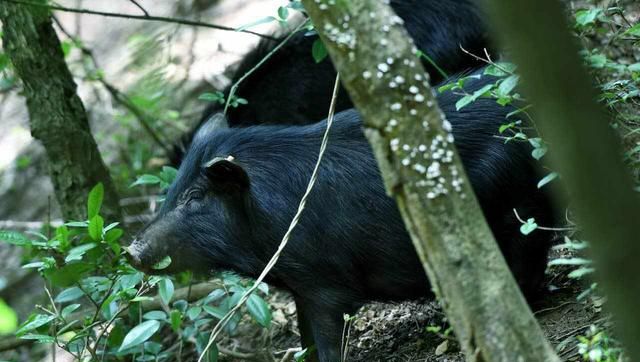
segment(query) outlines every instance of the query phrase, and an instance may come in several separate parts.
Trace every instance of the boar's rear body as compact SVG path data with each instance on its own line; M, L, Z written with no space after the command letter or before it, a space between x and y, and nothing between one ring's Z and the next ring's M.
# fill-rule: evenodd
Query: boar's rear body
M303 126L258 126L214 130L204 126L196 135L157 218L144 229L131 247L134 264L147 268L168 254L174 259L168 271L188 269L206 272L212 269L230 269L248 276L256 277L276 250L294 215L314 167L326 122ZM303 338L314 339L322 362L339 360L340 339L344 313L353 313L367 301L410 299L430 294L427 280L394 201L386 195L376 162L362 131L360 116L354 109L337 114L317 180L301 219L279 261L269 275L268 282L290 290L295 297L300 315ZM551 224L552 212L547 195L536 187L539 177L527 143L505 143L496 132L513 108L498 106L493 99L480 99L456 113L455 104L460 97L449 91L438 96L438 102L452 125L456 144L468 175L488 222L515 277L524 292L530 294L535 291L543 277L551 233L538 230L527 236L521 235L513 209L517 209L523 217L535 217L540 224ZM465 86L470 94L494 78L470 79Z

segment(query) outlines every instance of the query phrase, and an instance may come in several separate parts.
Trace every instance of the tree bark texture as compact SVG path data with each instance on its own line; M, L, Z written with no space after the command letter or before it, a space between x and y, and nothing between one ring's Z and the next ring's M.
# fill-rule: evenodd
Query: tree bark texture
M413 242L433 287L445 311L468 361L559 361L541 331L513 278L485 220L452 142L451 128L436 103L434 94L401 19L381 0L302 0L342 78L342 82L364 119L365 131L378 161L388 192L396 199ZM424 152L454 152L448 161L441 161L440 170L445 182L432 186L424 186L425 175L408 155L411 149L425 150ZM427 155L425 167L433 166L433 153ZM397 87L388 86L393 81Z
M640 245L637 228L640 217L640 196L632 190L633 184L630 176L623 164L620 142L610 127L608 116L601 106L596 103L596 94L592 79L585 70L579 55L579 48L569 31L562 2L555 0L487 0L486 4L492 17L496 32L510 50L523 80L524 91L534 105L534 115L543 137L550 144L552 164L559 172L571 198L580 225L592 246L592 257L596 263L597 276L609 301L608 306L616 318L616 326L632 360L640 360L640 314L637 306L640 299Z
M76 85L65 62L60 42L53 28L49 12L46 8L23 5L0 1L0 19L3 25L3 46L9 56L22 83L30 117L30 125L32 136L42 142L48 157L50 175L64 218L68 220L82 220L86 218L86 200L89 192L97 183L102 182L105 188L105 196L102 214L109 220L120 220L121 215L117 194L90 130L87 116L83 105L76 93Z

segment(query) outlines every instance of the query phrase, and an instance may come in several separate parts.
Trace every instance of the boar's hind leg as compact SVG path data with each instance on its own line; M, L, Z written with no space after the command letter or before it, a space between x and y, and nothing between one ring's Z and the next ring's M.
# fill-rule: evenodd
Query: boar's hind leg
M349 312L351 308L346 309L331 307L296 297L296 304L299 328L300 330L303 348L309 348L315 344L315 351L309 354L306 361L318 362L340 362L341 339L344 321L343 314Z

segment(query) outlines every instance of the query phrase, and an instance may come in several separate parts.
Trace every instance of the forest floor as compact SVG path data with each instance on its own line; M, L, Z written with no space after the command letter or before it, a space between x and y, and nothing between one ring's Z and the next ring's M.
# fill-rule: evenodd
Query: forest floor
M464 357L460 350L453 333L447 332L446 318L436 300L421 300L398 303L372 303L363 307L351 321L348 337L348 362L390 361L395 362L428 361L451 362L464 361ZM532 310L545 334L557 351L563 361L582 361L577 348L577 336L586 335L592 325L609 326L608 317L601 307L603 302L602 298L592 295L578 302L577 297L585 290L585 286L566 276L567 270L555 269L547 275L544 291L540 292L539 299L531 303ZM265 340L269 340L268 349L277 356L284 351L299 345L299 338L293 300L287 293L275 291L269 301L273 309L274 325L271 329L269 338L264 338L264 332L248 323L240 329L236 337L228 337L219 344L227 350L252 351L265 347ZM247 360L232 357L222 354L220 361L236 361Z

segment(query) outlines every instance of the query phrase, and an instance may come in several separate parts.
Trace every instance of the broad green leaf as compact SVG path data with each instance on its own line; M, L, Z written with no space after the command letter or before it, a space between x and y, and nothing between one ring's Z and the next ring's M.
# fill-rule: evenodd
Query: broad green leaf
M463 97L456 102L456 110L458 111L476 100L491 90L494 86L493 84L488 84L476 91L471 95L467 95Z
M85 244L72 248L65 259L65 262L69 263L69 262L77 260L81 260L83 256L87 251L92 249L96 247L98 245L95 243L87 243L89 244Z
M45 272L45 276L50 282L56 286L61 287L68 287L74 284L80 280L84 275L87 272L94 269L94 266L87 263L79 262L68 264L63 266L48 270Z
M104 187L102 183L98 183L90 192L89 194L87 207L88 215L89 220L98 215L103 201L104 193Z
M172 281L168 278L164 278L158 282L158 292L160 296L164 303L168 305L171 300L172 297L174 292L174 286Z
M160 310L156 310L154 311L150 311L146 313L143 315L143 319L150 320L166 320L167 316L165 312Z
M47 324L57 317L53 315L37 314L32 316L24 322L16 332L16 336L20 337L28 332L36 329Z
M17 232L0 230L0 240L14 245L21 246L30 245L34 242L21 233Z
M157 263L152 266L152 269L157 270L161 270L166 268L171 264L172 260L170 256L166 256Z
M9 305L4 302L4 300L0 299L0 335L4 335L12 333L17 329L18 323L18 317L16 313Z
M321 62L326 58L328 54L326 48L320 38L317 38L314 42L312 46L312 56L316 63L320 63Z
M218 319L222 319L225 315L227 311L226 310L219 307L204 305L203 308L205 312L213 316Z
M255 294L251 294L248 299L246 305L248 311L253 318L263 327L268 328L270 324L272 319L272 315L268 304L259 296Z
M520 228L520 232L524 235L528 235L529 234L538 228L538 226L534 218L529 218L526 222L522 224Z
M630 28L625 32L625 34L637 37L640 37L640 23L637 24Z
M278 8L278 15L280 19L281 20L285 20L287 19L289 14L288 11L287 7L282 6Z
M140 176L139 176L137 180L129 186L131 188L140 185L158 184L161 183L161 179L158 177L154 175L145 174Z
M61 318L66 318L73 312L78 309L81 305L82 304L71 304L62 309L61 313L59 314L63 317Z
M579 25L583 26L595 23L595 21L600 13L601 13L603 9L595 8L584 10L579 10L575 13L576 23Z
M26 334L20 337L21 339L30 340L34 340L38 343L50 344L51 343L55 342L55 338L52 336L41 334Z
M500 82L500 84L498 87L498 94L502 96L506 96L510 94L513 89L518 85L519 80L519 76L517 75L511 75Z
M84 294L84 293L80 288L76 287L72 287L64 290L59 294L56 296L55 301L57 303L63 303L75 300L80 298L85 295Z
M196 320L199 315L200 315L202 311L202 307L198 306L193 306L188 309L186 314L189 319L193 321L194 320Z
M141 323L129 331L125 337L118 351L122 351L139 345L145 342L157 332L161 324L156 320L150 320Z
M104 222L103 218L99 215L94 215L90 220L88 229L89 235L94 241L101 241L102 239L102 234L104 226Z

